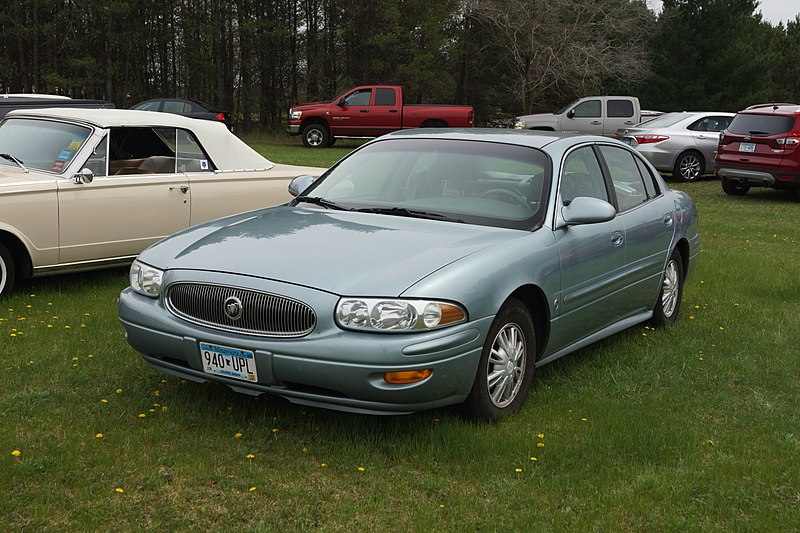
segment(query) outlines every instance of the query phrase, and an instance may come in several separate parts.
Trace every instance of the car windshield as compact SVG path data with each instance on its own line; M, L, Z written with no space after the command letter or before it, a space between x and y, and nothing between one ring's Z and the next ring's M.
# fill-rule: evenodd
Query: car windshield
M90 128L57 121L15 118L11 118L0 124L0 153L11 156L23 164L25 168L58 173L65 171L77 152L92 132ZM0 158L0 164L17 166L13 159Z
M529 147L469 140L400 138L381 140L365 146L333 167L325 177L313 185L298 201L311 201L324 207L384 213L388 215L410 216L520 229L529 229L540 225L543 219L549 187L549 159L542 151Z
M559 115L564 113L569 109L575 105L580 100L573 100L568 104L553 113L556 115Z
M671 126L681 121L690 116L688 113L668 113L646 121L646 126L649 128L663 128Z
M735 134L743 135L766 136L780 134L791 131L795 123L795 117L782 115L766 115L745 113L741 113L736 115L728 127L729 131Z

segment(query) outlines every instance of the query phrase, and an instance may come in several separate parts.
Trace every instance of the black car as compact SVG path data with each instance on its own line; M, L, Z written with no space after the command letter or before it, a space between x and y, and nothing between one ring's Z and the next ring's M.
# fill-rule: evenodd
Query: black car
M175 98L160 98L144 101L136 104L130 109L153 111L168 112L194 118L219 121L225 124L229 130L233 131L233 123L229 112L225 112L217 110L205 103L189 99Z

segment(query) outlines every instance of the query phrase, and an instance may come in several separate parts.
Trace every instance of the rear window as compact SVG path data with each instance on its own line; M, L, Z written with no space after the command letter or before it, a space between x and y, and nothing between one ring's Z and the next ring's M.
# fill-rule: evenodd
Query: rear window
M796 116L770 115L764 115L743 113L736 115L728 127L728 130L732 133L741 135L762 136L768 136L780 134L788 132L792 130L796 120Z

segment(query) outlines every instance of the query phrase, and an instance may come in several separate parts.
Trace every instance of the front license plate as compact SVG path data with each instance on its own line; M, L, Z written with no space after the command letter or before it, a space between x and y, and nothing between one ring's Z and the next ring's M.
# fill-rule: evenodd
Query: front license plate
M742 152L750 153L754 153L756 147L755 143L748 143L742 142L739 147L739 151Z
M211 374L252 382L258 382L257 372L254 355L252 351L201 342L199 343L204 372Z

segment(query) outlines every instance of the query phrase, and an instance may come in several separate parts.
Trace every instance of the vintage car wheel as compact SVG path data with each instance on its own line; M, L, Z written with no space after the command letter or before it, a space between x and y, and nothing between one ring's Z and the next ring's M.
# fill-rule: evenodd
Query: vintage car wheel
M302 134L303 142L306 147L317 148L322 148L328 146L330 136L326 127L319 124L310 124L304 128Z
M669 258L664 271L661 290L655 306L651 323L654 327L662 327L672 323L676 320L680 309L684 278L683 265L681 253L676 249Z
M4 296L10 292L14 284L15 278L15 266L11 255L5 246L0 242L0 297Z
M681 154L676 161L673 171L673 177L682 181L689 182L698 180L704 174L704 162L702 157L698 152L692 151L688 151Z
M748 192L750 187L747 185L742 185L734 183L728 179L723 177L722 180L722 188L725 193L729 195L739 196L743 196Z
M485 342L472 389L463 406L466 415L472 418L488 420L496 420L519 409L527 396L533 378L535 355L535 333L533 321L529 311L520 301L511 298L502 306L490 328Z

